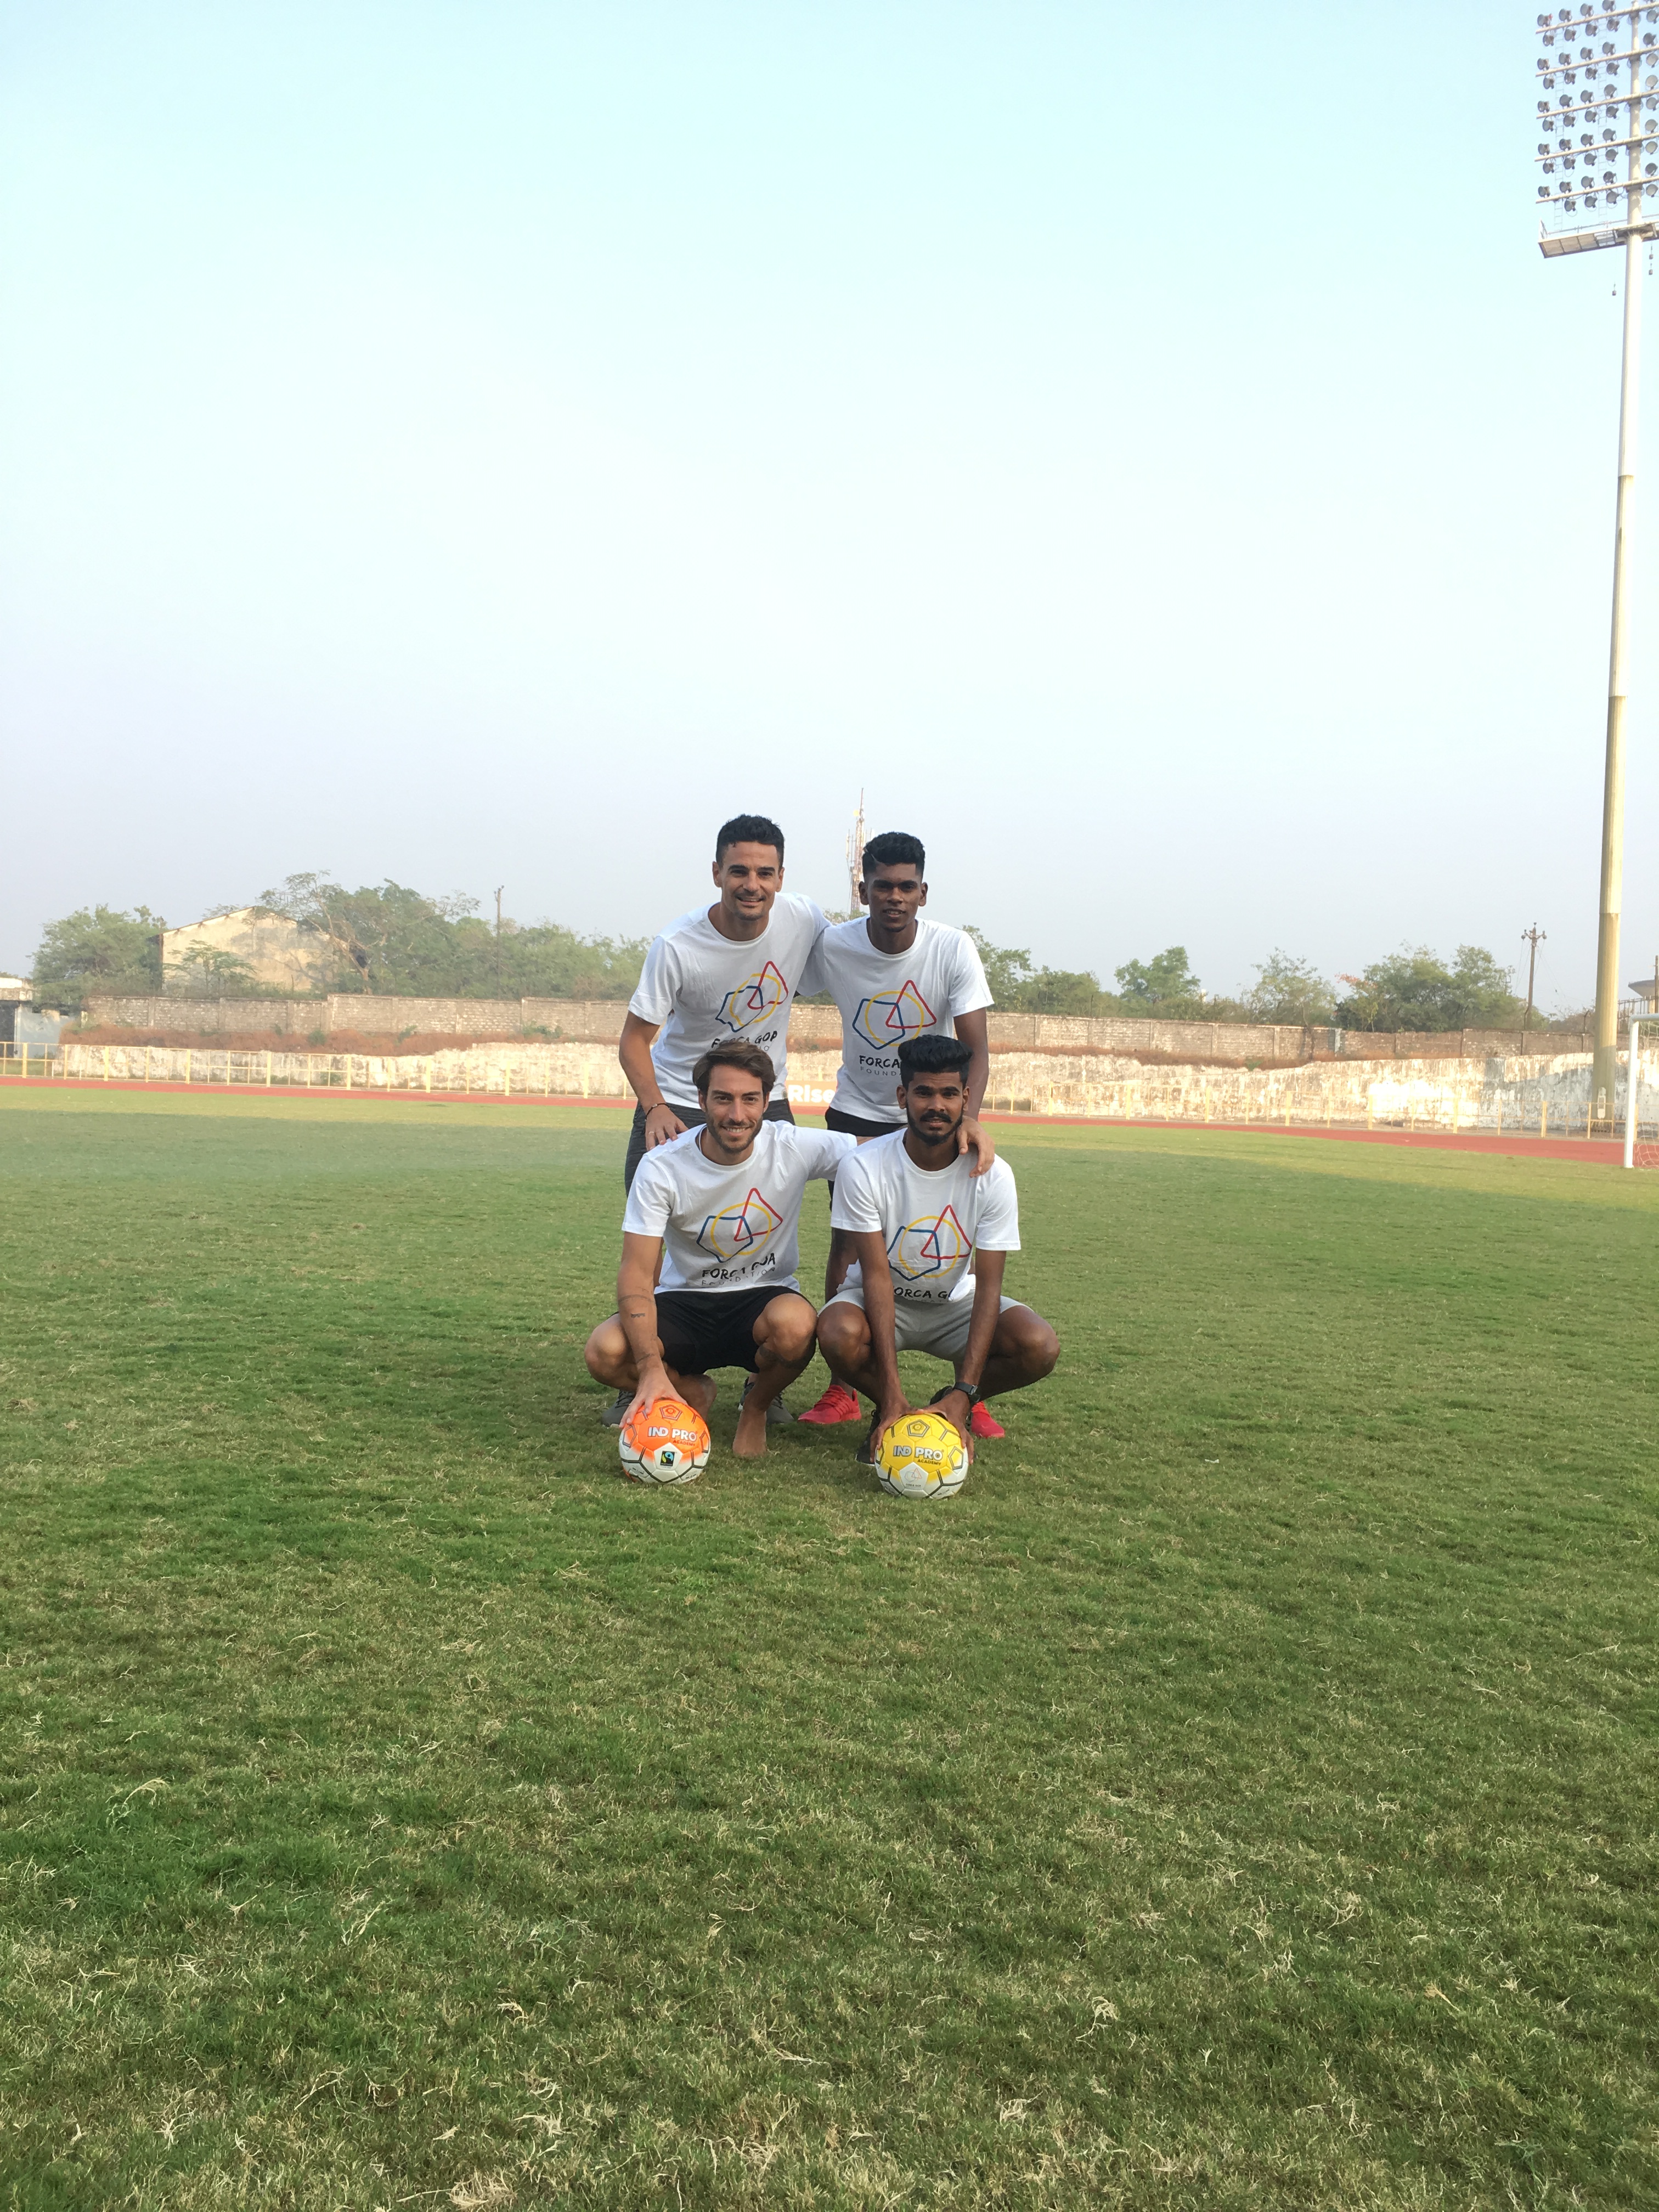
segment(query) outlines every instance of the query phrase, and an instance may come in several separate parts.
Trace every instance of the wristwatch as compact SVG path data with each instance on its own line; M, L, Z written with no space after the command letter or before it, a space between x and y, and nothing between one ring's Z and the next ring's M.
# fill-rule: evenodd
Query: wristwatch
M945 1396L958 1392L965 1397L970 1409L982 1402L983 1394L982 1384L970 1384L956 1382L939 1392L932 1402L938 1403Z

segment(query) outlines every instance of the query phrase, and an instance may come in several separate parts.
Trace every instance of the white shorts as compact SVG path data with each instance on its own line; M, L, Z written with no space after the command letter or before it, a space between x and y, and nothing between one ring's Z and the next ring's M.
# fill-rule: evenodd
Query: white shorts
M921 1352L945 1360L957 1360L966 1349L974 1305L973 1296L947 1300L928 1300L894 1297L896 1350ZM866 1310L862 1285L844 1285L829 1304L848 1303ZM1005 1312L1021 1303L1006 1296L1000 1298L1000 1312Z

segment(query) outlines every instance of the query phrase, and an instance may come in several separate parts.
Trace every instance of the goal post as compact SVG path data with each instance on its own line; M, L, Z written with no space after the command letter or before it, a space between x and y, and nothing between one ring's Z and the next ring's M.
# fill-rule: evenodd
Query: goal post
M1652 1025L1654 1016L1650 1015L1646 1021L1632 1012L1629 1028L1623 1147L1623 1165L1627 1169L1659 1169L1659 1127L1650 1141L1643 1142L1641 1102L1642 1084L1640 1048L1643 1028Z

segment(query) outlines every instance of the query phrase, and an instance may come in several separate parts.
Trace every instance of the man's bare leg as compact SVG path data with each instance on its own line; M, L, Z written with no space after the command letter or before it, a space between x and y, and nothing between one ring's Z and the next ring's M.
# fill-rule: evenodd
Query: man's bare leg
M866 1316L860 1307L848 1300L827 1304L818 1317L817 1343L833 1376L843 1385L876 1401L862 1455L866 1459L874 1449L880 1399L879 1382L872 1354L871 1338Z
M1026 1388L1048 1376L1057 1362L1059 1347L1057 1335L1052 1327L1030 1308L1016 1304L1000 1314L981 1379L981 1396L988 1398Z
M834 1377L846 1386L874 1398L878 1394L878 1383L872 1353L870 1333L866 1316L861 1308L849 1300L827 1304L817 1318L817 1342Z
M814 1355L816 1316L807 1300L793 1292L783 1292L769 1302L753 1323L753 1334L757 1348L756 1376L742 1402L732 1449L734 1457L756 1460L766 1455L767 1412L775 1398L802 1373Z
M619 1318L613 1315L592 1331L585 1350L586 1364L595 1379L618 1390L627 1389L631 1395L639 1384L637 1369ZM718 1387L714 1378L705 1374L683 1374L665 1366L665 1373L681 1400L707 1419L715 1401Z

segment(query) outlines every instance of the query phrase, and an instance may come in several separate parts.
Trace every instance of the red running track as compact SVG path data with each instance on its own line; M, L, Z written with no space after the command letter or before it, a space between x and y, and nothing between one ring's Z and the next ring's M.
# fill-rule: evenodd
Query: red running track
M1477 1152L1621 1166L1621 1139L1530 1136L1480 1132L1412 1131L1218 1121L1206 1123L1079 1116L1021 1115L991 1112L981 1117L988 1121L1024 1127L1132 1127L1194 1132L1200 1130ZM449 1104L533 1105L630 1110L632 1099L536 1094L466 1093L325 1086L310 1087L253 1085L216 1085L84 1078L0 1077L0 1091L15 1085L55 1090L154 1091L194 1095L223 1092L303 1099L392 1101L435 1106Z

